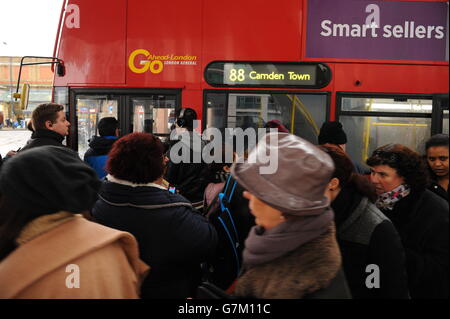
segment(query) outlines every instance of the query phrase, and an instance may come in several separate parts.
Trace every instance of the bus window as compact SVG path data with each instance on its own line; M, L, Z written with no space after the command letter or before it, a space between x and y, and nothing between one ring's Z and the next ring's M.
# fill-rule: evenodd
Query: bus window
M206 119L207 127L223 128L227 127L227 101L226 103L227 94L219 93L220 94L210 93L206 97L207 99L206 104L207 110L206 115Z
M100 119L104 117L113 117L118 118L118 99L105 96L83 96L77 96L76 103L78 142L78 152L82 158L89 147L89 139L98 134L97 129L97 125Z
M363 165L367 159L377 147L391 143L399 143L419 152L420 148L429 137L431 133L431 118L408 118L375 116L371 117L359 116L341 116L339 120L342 124L347 135L348 141L346 147L346 151L353 160Z
M411 99L401 98L397 99L381 98L370 98L342 97L342 111L367 112L382 112L405 113L432 113L432 99Z
M338 105L339 120L342 124L348 136L348 141L346 147L346 151L354 161L363 164L376 148L385 144L394 143L402 144L420 153L424 143L431 135L432 117L432 98L419 98L397 97L393 98L381 97L352 97L342 97L339 109L339 104Z
M143 97L131 98L131 110L130 118L132 121L132 127L131 132L143 132L152 133L159 136L166 136L170 134L170 130L175 120L176 95L152 95L147 97Z
M306 94L266 93L262 94L258 93L207 93L206 98L206 127L214 127L222 129L226 128L235 128L239 127L243 129L252 128L256 129L261 128L270 120L279 120L290 132L308 140L313 143L317 143L317 138L321 124L326 120L327 104L327 94Z

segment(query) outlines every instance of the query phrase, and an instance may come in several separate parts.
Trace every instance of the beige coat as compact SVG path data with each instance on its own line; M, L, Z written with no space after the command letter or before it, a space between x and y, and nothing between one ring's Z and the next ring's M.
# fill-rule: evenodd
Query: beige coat
M78 215L61 212L57 214L41 216L26 226L17 240L21 245L0 263L0 298L59 298L63 299L76 298L139 298L139 285L150 268L139 259L137 242L131 234L112 229L89 221ZM77 282L77 267L79 271L79 288L73 287Z

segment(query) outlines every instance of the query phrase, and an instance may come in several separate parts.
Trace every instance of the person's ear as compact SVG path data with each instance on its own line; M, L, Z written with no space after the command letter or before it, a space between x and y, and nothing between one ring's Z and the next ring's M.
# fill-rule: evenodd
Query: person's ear
M49 130L52 130L53 126L53 124L50 120L46 120L48 121L45 121L45 128Z
M340 185L339 179L335 177L333 178L332 178L328 185L328 189L331 191L334 191L338 189Z

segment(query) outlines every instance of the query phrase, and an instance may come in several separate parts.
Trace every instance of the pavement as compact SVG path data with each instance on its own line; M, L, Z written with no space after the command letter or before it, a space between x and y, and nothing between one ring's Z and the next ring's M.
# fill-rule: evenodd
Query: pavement
M31 136L31 132L26 129L6 129L4 128L0 130L0 153L3 158L11 150L16 150L24 146L28 140Z

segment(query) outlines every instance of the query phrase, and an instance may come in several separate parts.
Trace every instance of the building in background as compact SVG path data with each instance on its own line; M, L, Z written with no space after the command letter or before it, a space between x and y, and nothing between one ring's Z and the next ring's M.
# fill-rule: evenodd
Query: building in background
M0 128L5 129L26 129L26 124L31 117L31 113L39 104L51 101L52 95L53 73L50 65L39 65L23 66L19 90L20 93L24 83L30 84L31 88L29 94L29 102L26 110L22 110L18 109L18 104L12 96L16 89L21 57L0 57ZM39 62L43 62L36 59L27 59L26 63Z

